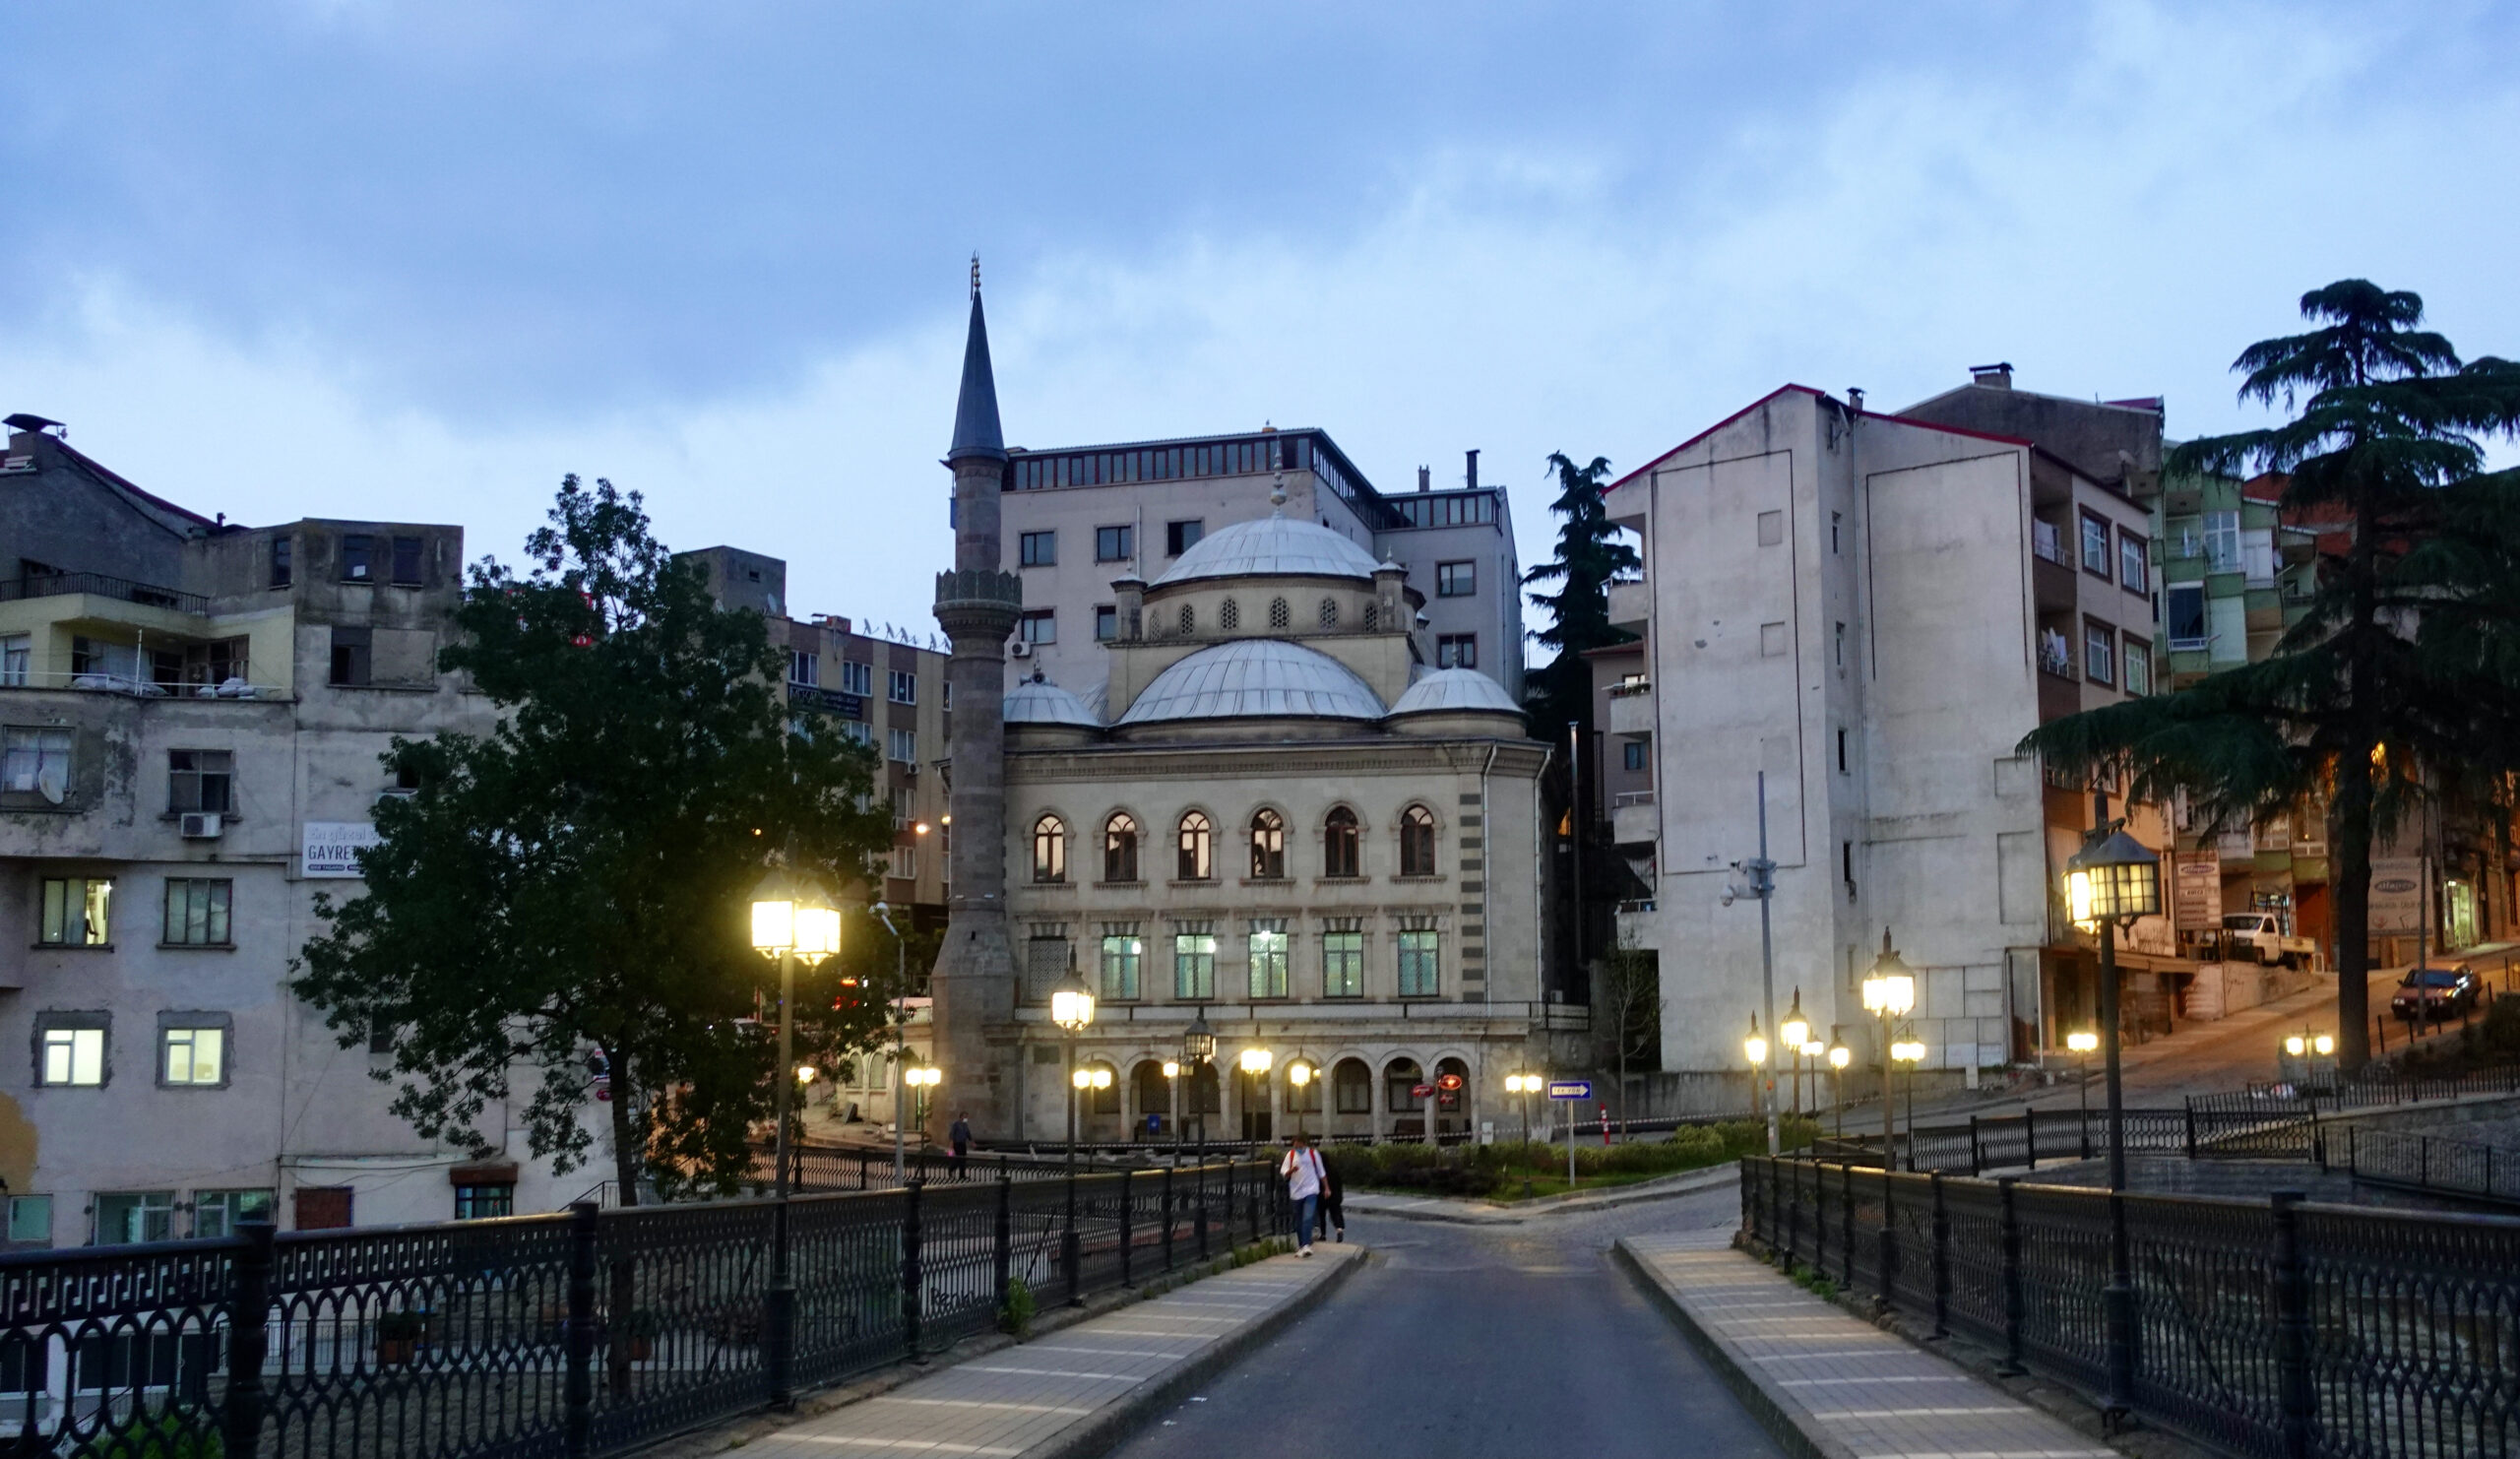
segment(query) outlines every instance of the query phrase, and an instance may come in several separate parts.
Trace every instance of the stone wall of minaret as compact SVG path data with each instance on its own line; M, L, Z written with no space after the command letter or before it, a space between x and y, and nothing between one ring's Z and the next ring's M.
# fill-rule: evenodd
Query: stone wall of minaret
M949 921L931 981L935 1054L945 1079L930 1112L931 1133L940 1135L958 1112L967 1114L980 1138L1013 1137L1018 1131L1018 1047L1013 1022L1016 977L1005 905L1005 805L1003 717L1005 646L1022 608L1021 581L1003 568L999 500L1007 457L999 424L976 265L969 334L953 443L946 460L954 475L956 550L954 570L938 575L935 615L952 642Z

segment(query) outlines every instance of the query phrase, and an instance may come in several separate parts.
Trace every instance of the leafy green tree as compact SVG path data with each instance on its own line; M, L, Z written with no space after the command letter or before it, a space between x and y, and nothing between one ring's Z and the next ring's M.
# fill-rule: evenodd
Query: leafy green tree
M303 947L294 987L347 1046L391 1029L393 1110L424 1136L481 1149L483 1110L521 1091L530 1149L562 1173L587 1161L597 1138L583 1117L593 1108L608 1116L621 1201L635 1204L644 1162L662 1186L732 1190L750 1171L749 1132L770 1113L776 1046L753 1016L776 1017L777 970L748 947L747 896L775 856L839 891L867 879L891 830L871 801L872 753L781 699L785 663L757 613L720 608L698 564L675 561L651 535L639 496L568 477L525 550L536 566L523 578L488 557L473 568L440 670L464 674L497 712L490 730L396 741L386 760L416 793L378 805L380 844L360 856L365 891L344 905L317 904L326 927ZM870 1044L882 1019L879 1000L841 997L837 967L798 978L800 1045L809 1049ZM867 921L850 917L844 939L865 943ZM598 1070L609 1075L609 1102L592 1100Z
M1560 493L1549 509L1562 519L1554 556L1525 573L1525 584L1558 583L1557 592L1530 594L1531 603L1549 611L1552 621L1532 637L1557 651L1554 660L1532 674L1535 684L1528 698L1542 734L1555 739L1570 722L1581 726L1587 743L1593 727L1591 669L1583 655L1591 650L1628 641L1634 636L1610 626L1606 589L1615 574L1640 568L1638 554L1606 520L1604 496L1611 465L1602 456L1580 467L1561 451L1546 458L1558 478Z
M2300 309L2316 329L2256 344L2239 355L2240 398L2299 412L2276 426L2189 442L2173 452L2172 471L2287 475L2281 506L2294 517L2339 528L2348 544L2323 560L2310 606L2267 660L2216 673L2183 690L2071 716L2036 730L2022 744L2067 772L2124 764L2136 794L2159 798L2179 793L2219 825L2268 819L2323 797L2331 814L2331 878L2339 969L2339 1056L2349 1070L2368 1059L2367 956L2371 849L2433 787L2470 780L2481 763L2510 753L2481 717L2477 673L2488 660L2436 640L2427 650L2421 626L2457 603L2461 590L2436 553L2409 550L2436 539L2446 520L2474 515L2488 488L2479 435L2510 435L2520 424L2520 369L2493 357L2464 363L2444 337L2422 329L2422 299L2350 279L2304 294Z

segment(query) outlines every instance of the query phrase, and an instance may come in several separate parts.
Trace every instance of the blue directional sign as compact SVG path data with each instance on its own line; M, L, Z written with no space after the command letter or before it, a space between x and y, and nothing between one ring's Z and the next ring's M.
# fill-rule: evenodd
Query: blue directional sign
M1552 1100L1589 1100L1593 1098L1593 1086L1590 1080L1553 1080L1547 1084L1547 1097Z

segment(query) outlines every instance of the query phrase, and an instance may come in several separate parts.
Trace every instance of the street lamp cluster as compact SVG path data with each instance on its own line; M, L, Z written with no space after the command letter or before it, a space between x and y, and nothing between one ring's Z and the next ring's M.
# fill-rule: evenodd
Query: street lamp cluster
M820 887L781 866L771 870L753 892L750 912L751 941L754 949L780 965L777 1070L793 1069L797 1078L774 1077L775 1093L773 1270L764 1311L773 1340L763 1358L774 1404L784 1408L792 1405L790 1348L795 1295L788 1262L788 1220L789 1188L789 1114L795 1089L812 1078L812 1065L796 1066L792 1044L793 970L800 961L810 969L841 950L841 915Z

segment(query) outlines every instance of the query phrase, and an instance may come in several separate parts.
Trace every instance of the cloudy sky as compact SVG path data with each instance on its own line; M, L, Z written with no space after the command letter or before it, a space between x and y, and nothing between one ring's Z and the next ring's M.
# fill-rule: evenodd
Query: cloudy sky
M1325 426L1388 489L1481 447L1483 476L1516 485L1524 560L1546 554L1541 462L1553 449L1632 467L1786 380L1904 405L2007 358L2025 387L2085 396L2166 395L2174 435L2237 423L2226 364L2249 341L2289 329L2301 290L2349 275L2416 290L2468 353L2520 352L2511 139L2520 136L2520 13L2487 4L2317 5L729 4L92 0L12 8L0 47L0 408L65 419L75 443L168 497L252 522L329 515L462 522L472 551L511 554L569 470L643 490L668 543L731 542L788 556L794 607L927 626L928 574L948 556L943 470L970 252L983 255L1008 439L1033 446L1293 424Z

